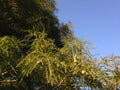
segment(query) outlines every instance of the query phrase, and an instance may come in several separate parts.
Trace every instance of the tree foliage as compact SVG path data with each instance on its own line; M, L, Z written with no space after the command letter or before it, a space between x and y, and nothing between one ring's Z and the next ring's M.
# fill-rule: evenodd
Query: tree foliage
M108 58L103 58L98 64L92 56L90 52L87 47L90 45L86 42L78 39L73 36L72 28L72 24L71 22L67 24L63 23L59 23L59 19L55 16L56 6L55 0L0 0L0 90L32 90L36 89L45 90L72 90L82 88L99 88L107 90L116 83L116 87L119 86L119 62L119 58L115 56ZM112 80L109 84L109 82L112 77ZM115 66L112 69L111 66ZM104 78L107 76L109 78Z
M102 58L102 59L99 63L99 64L101 68L101 70L102 68L105 73L104 78L105 78L105 82L104 82L106 86L108 89L113 88L113 90L115 90L119 88L120 82L120 74L119 76L120 71L119 66L120 68L120 57L119 56L111 55L112 56Z

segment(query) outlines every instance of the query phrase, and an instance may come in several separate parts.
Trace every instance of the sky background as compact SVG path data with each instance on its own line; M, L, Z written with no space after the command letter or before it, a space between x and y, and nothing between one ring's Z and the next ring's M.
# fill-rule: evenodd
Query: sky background
M93 43L96 47L93 51L93 54L97 55L97 57L101 57L106 56L113 54L120 55L120 0L56 0L57 4L58 11L56 15L57 15L60 21L60 22L64 22L66 23L70 21L72 22L74 27L73 28L75 37L81 38L84 40L88 40Z

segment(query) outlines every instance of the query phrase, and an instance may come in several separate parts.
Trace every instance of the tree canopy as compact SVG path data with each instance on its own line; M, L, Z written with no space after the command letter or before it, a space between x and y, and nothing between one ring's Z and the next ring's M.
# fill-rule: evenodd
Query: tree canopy
M120 79L119 72L119 67L118 63L119 57L113 56L108 58L104 58L99 62L97 63L95 58L91 55L90 50L86 47L89 47L89 43L85 41L75 38L73 34L72 27L72 23L60 23L55 13L57 9L55 0L0 0L0 90L39 90L49 90L47 89L54 90L76 90L80 88L85 88L83 89L92 88L99 88L105 90L110 90L110 88L117 88L120 84L119 77ZM113 68L110 67L114 64L115 67ZM109 82L112 77L113 81ZM114 86L115 83L115 87Z

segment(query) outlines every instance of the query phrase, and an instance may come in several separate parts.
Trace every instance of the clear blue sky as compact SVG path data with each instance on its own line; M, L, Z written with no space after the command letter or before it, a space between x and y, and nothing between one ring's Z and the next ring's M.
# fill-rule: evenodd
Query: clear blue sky
M82 39L91 41L94 45L95 43L96 48L94 51L95 54L100 54L99 57L104 56L110 55L113 53L117 55L120 55L120 0L56 0L57 4L57 6L58 10L57 15L61 22L65 22L66 23L70 21L72 22L74 26L73 28L75 36Z

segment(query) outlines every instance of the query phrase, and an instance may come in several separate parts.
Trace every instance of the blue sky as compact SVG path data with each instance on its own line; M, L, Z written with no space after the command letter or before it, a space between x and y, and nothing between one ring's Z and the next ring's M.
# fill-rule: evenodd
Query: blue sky
M82 39L91 41L96 47L97 48L93 50L93 54L98 54L98 58L99 57L107 56L113 54L120 55L120 0L56 0L57 2L57 6L58 10L57 15L61 22L65 22L66 23L70 21L72 22L74 26L73 28L75 37L82 38Z

